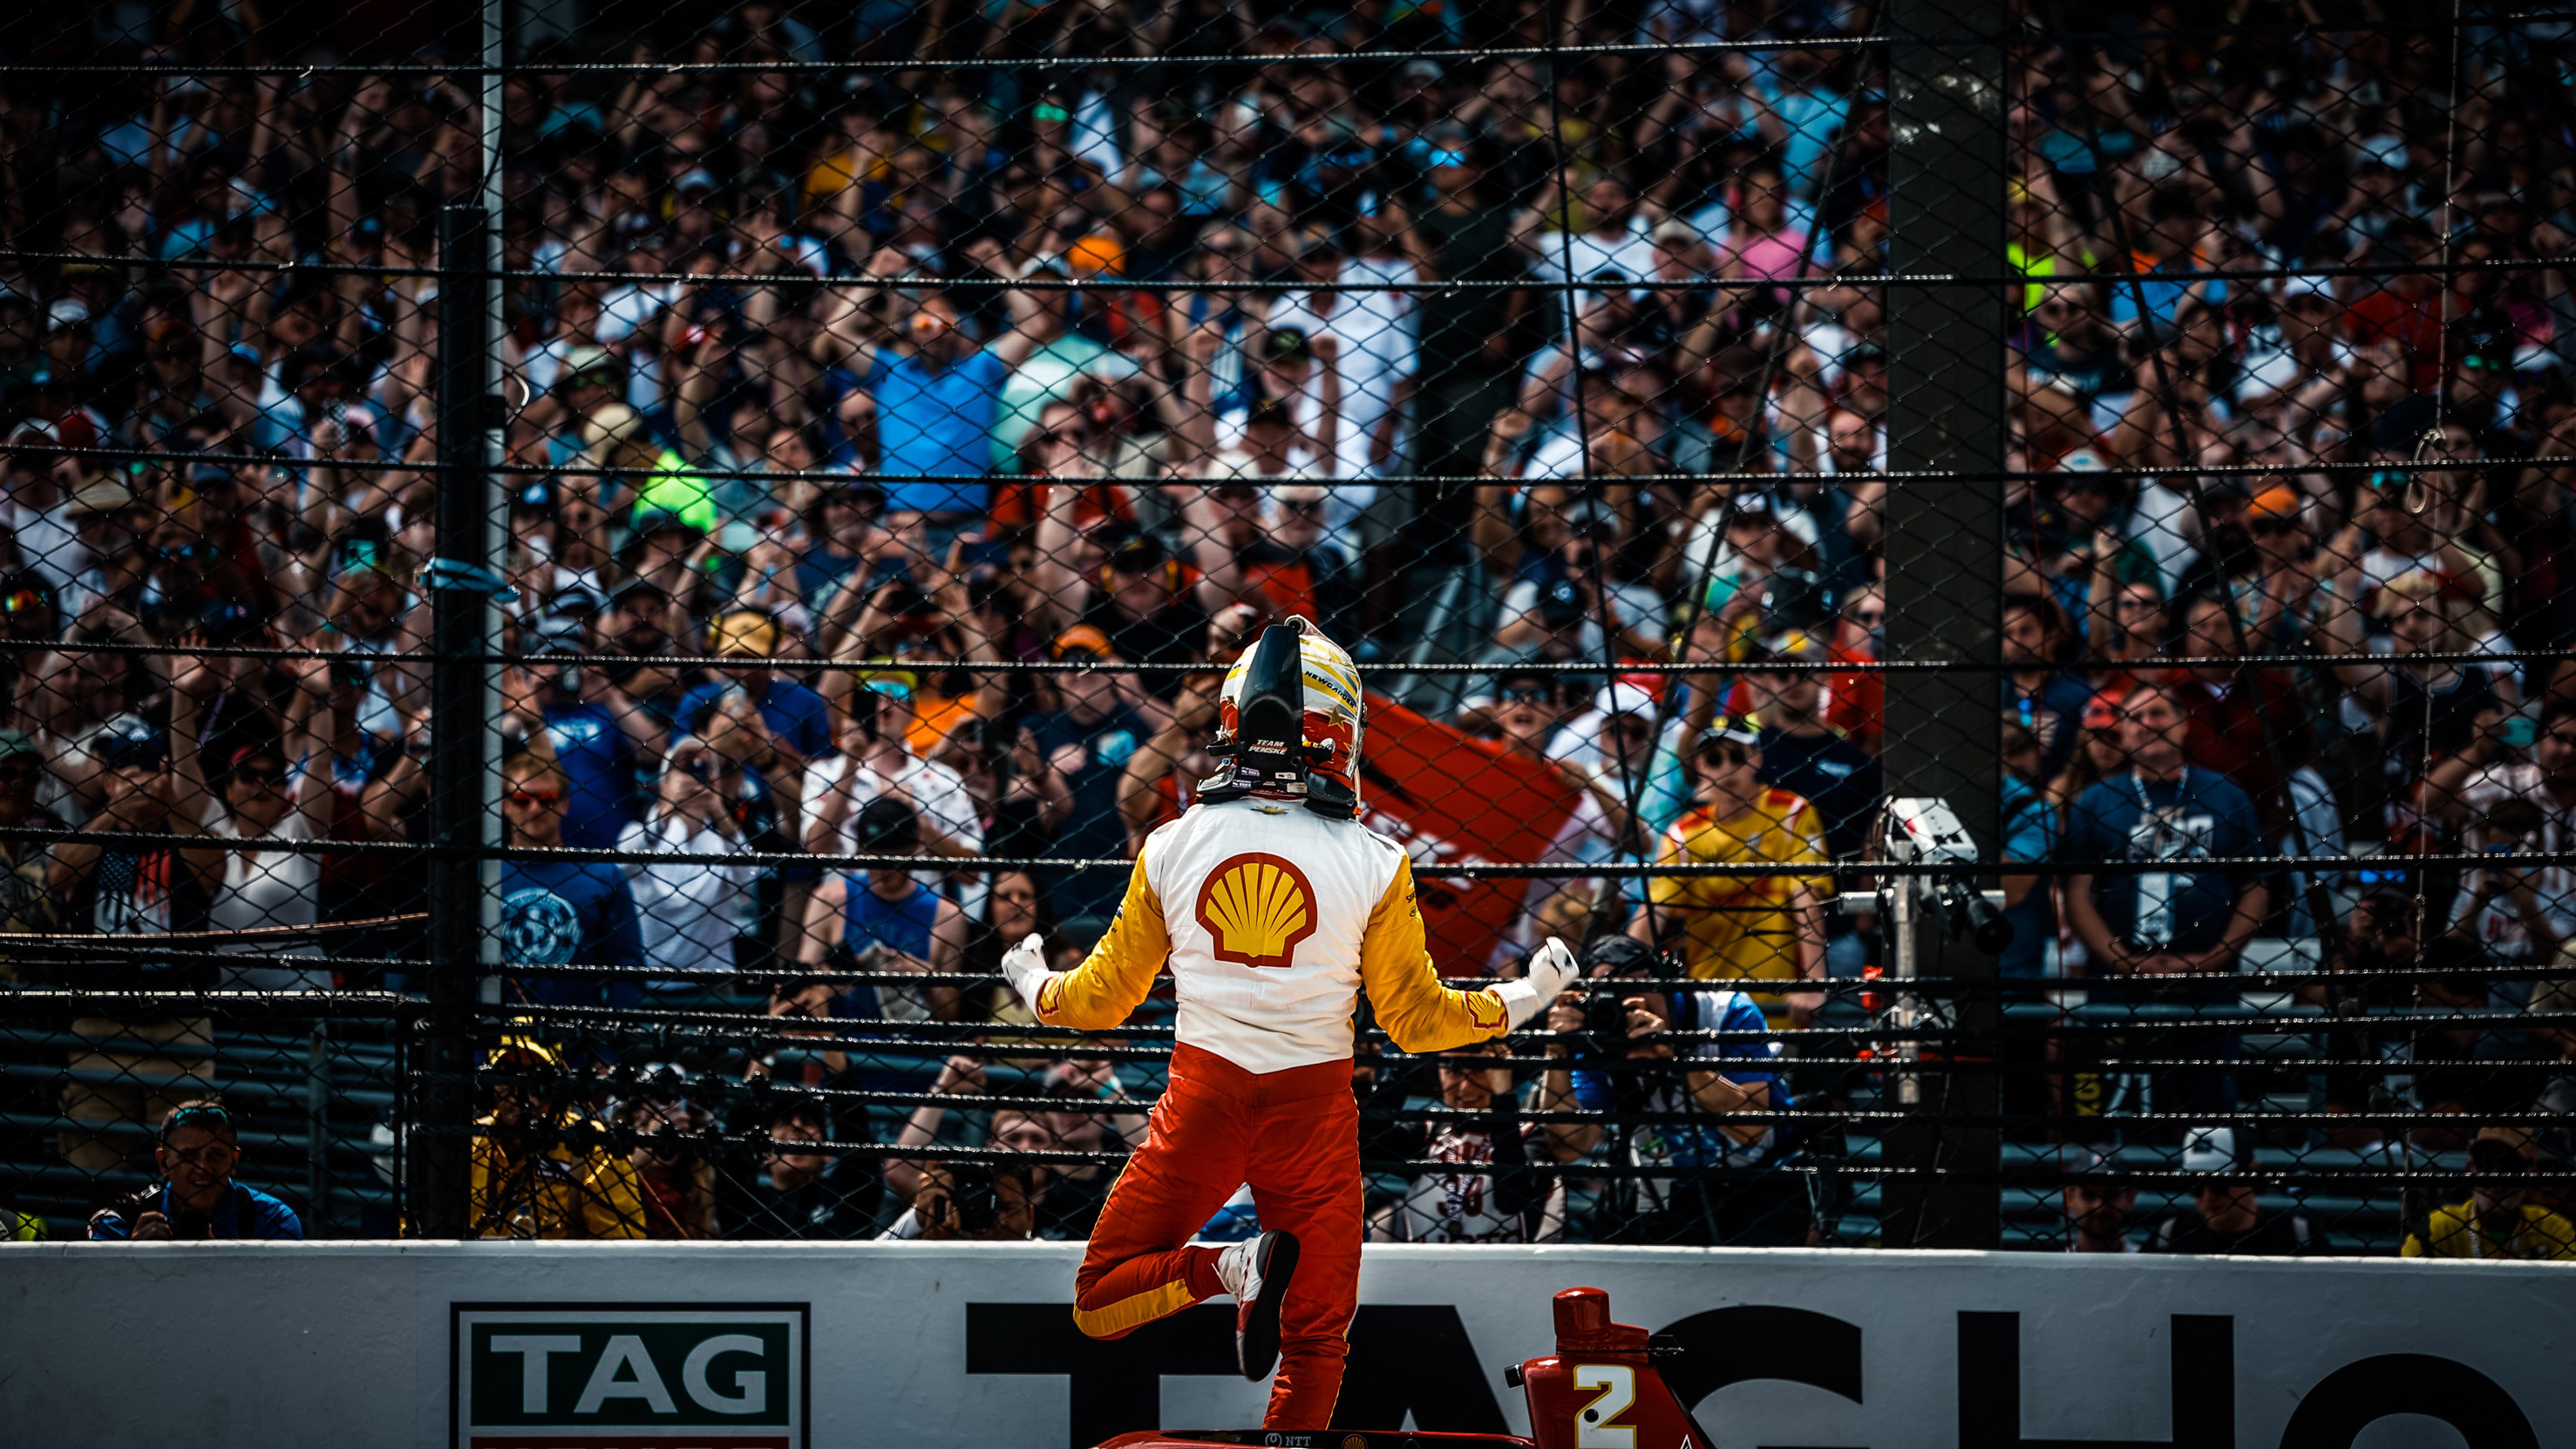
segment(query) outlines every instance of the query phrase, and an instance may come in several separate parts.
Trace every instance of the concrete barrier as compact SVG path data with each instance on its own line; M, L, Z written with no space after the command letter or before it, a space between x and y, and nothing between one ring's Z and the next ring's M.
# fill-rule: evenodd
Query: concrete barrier
M1256 1425L1265 1390L1230 1376L1230 1308L1207 1304L1113 1344L1081 1339L1067 1313L1078 1246L344 1243L0 1246L0 1443L33 1446L474 1446L480 1449L759 1449L885 1445L1062 1448L1135 1427ZM1695 1349L1680 1382L1719 1449L1834 1445L1849 1449L2129 1449L2156 1443L2200 1449L2515 1449L2576 1439L2576 1265L2088 1258L2017 1254L1391 1246L1368 1249L1340 1422L1352 1427L1526 1429L1502 1367L1549 1349L1549 1294L1582 1283L1608 1288L1619 1319L1680 1333Z

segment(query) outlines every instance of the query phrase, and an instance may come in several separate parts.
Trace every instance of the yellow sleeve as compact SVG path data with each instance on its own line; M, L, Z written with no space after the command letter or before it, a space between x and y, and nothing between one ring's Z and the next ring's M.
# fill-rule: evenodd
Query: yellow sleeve
M2415 1234L2409 1233L2402 1242L2400 1254L2401 1258L2417 1258L2427 1256L2427 1251L2422 1241Z
M585 1165L580 1215L582 1236L600 1240L637 1239L648 1235L641 1185L632 1163L594 1146Z
M1491 990L1459 991L1442 985L1429 953L1409 858L1400 860L1391 884L1371 912L1362 941L1360 965L1364 989L1375 1009L1376 1018L1399 1050L1410 1053L1446 1050L1497 1037L1506 1029L1505 1004Z
M1171 943L1164 911L1147 878L1145 854L1141 851L1132 870L1128 890L1109 928L1087 958L1072 971L1048 978L1040 988L1037 1015L1044 1024L1087 1030L1107 1030L1120 1025L1151 991L1155 977L1169 959Z

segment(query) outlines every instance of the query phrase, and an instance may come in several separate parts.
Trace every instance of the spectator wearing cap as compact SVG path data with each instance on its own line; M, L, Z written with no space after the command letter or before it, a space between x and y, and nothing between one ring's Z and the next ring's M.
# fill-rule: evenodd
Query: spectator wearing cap
M860 972L911 974L929 973L934 954L962 954L969 932L964 911L898 864L831 872L811 896L796 958L807 966L839 961ZM958 994L952 986L911 987L864 982L849 989L847 1010L857 1017L909 1022L955 1018ZM922 853L921 813L905 799L882 793L859 809L850 827L856 854L910 856Z
M227 1106L213 1098L178 1103L162 1120L155 1157L161 1180L91 1216L88 1237L98 1241L245 1240L292 1241L304 1238L303 1226L294 1210L276 1197L234 1180L240 1161L239 1131Z
M1126 829L1118 808L1118 793L1127 763L1156 733L1133 699L1135 676L1105 671L1125 658L1102 629L1081 623L1059 634L1050 652L1063 667L1051 677L1057 708L1031 716L1022 727L1038 773L1041 798L1065 802L1047 856L1062 859L1109 858L1125 855ZM1059 921L1088 917L1104 921L1114 914L1126 882L1116 872L1096 869L1058 872L1047 884Z
M141 842L130 846L70 840L55 851L49 884L71 928L106 935L157 935L203 929L225 869L221 851ZM206 835L204 789L184 779L171 766L168 738L176 734L199 735L204 686L192 680L193 689L171 690L169 731L156 731L135 715L121 716L91 744L99 806L82 828L98 833L193 837ZM149 984L211 985L212 970L139 962L131 970Z
M1760 722L1761 782L1807 800L1816 812L1829 854L1838 861L1859 859L1885 790L1878 760L1848 740L1825 717L1828 654L1822 640L1809 630L1792 628L1764 640L1753 653L1748 672L1753 717ZM1868 942L1838 910L1825 912L1829 963L1836 975L1858 975Z
M512 969L576 966L636 969L646 964L634 897L625 873L613 864L540 858L512 858L503 860L495 889L500 905L498 933L506 1000L541 1005L606 1005L625 1009L641 1001L641 991L630 977L611 978ZM569 786L564 770L540 747L508 756L502 767L505 844L517 848L551 849L562 847Z
M1826 976L1826 935L1821 902L1832 893L1822 822L1812 804L1790 791L1762 785L1761 731L1755 721L1722 715L1700 734L1686 758L1696 806L1665 833L1656 859L1662 864L1776 864L1785 868L1777 876L1658 876L1651 881L1648 908L1631 923L1628 935L1647 944L1674 942L1690 974L1701 980L1779 983L1820 980ZM1823 1000L1815 992L1756 990L1750 996L1771 1020L1804 1027Z
M767 1106L759 1115L767 1144L749 1172L729 1171L720 1174L717 1215L723 1237L740 1240L845 1240L871 1236L884 1183L875 1158L867 1153L815 1151L834 1143L829 1109L812 1097L792 1096Z
M1017 287L1007 295L1012 323L1000 337L980 345L966 334L956 305L942 295L926 296L903 317L898 330L879 333L862 297L835 291L831 311L813 345L816 361L849 371L874 402L881 472L898 480L888 487L888 507L897 512L920 513L949 528L976 522L990 501L987 483L1004 386L1041 341L1035 301Z
M2239 629L2250 629L2251 620L2232 615L2230 599L2188 595L2181 603L2180 653L2207 662L2165 671L2158 681L2168 686L2185 711L2184 752L2195 764L2226 776L2248 794L2276 829L2286 818L2282 791L2286 776L2307 766L2312 754L2308 712L2293 683L2279 670L2240 662L2252 641L2240 642Z
M2141 1245L2129 1235L2137 1197L2136 1185L2115 1179L2105 1156L2086 1151L2087 1164L2083 1171L2071 1175L2061 1188L2061 1206L2069 1228L2064 1252L2126 1254L2141 1252Z
M2204 1127L2191 1130L2178 1164L2182 1172L2201 1176L2190 1184L2192 1211L2170 1213L2151 1227L2145 1250L2152 1253L2252 1256L2313 1256L2332 1252L2327 1238L2304 1210L2271 1211L2260 1204L2255 1184L2245 1178L2255 1169L2250 1135L2235 1127Z
M2466 1200L2434 1209L2422 1228L2409 1232L2399 1251L2403 1257L2561 1261L2576 1260L2576 1225L2538 1201L2528 1178L2539 1171L2538 1156L2527 1133L2512 1128L2487 1128L2469 1145L2469 1195Z
M548 615L524 632L522 643L529 662L505 676L506 735L515 728L531 748L541 747L564 774L569 790L561 826L562 843L576 849L610 849L640 813L636 792L638 753L623 720L590 697L594 666L584 663L585 632L575 619Z
M1247 598L1237 554L1211 548L1200 556L1221 566L1211 574L1178 559L1150 532L1124 532L1110 548L1106 559L1086 577L1073 572L1066 561L1073 555L1075 485L1051 484L1029 575L1041 621L1061 636L1078 625L1089 628L1123 661L1158 664L1193 663L1209 648L1212 623ZM1204 540L1222 531L1203 488L1185 493L1185 527ZM1170 676L1157 676L1147 685L1155 694L1167 696L1176 681Z
M646 1221L634 1168L628 1157L611 1151L559 1051L529 1036L508 1036L484 1059L482 1076L491 1091L492 1110L477 1120L470 1165L467 1237L475 1239L619 1240L645 1237Z

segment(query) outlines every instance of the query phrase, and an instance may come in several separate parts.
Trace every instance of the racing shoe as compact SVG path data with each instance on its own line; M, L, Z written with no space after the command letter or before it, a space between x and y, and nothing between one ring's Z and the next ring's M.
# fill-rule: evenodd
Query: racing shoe
M1291 1285L1299 1257L1299 1241L1292 1232L1270 1231L1222 1250L1214 1267L1218 1277L1237 1302L1237 1345L1239 1366L1246 1380L1259 1381L1270 1376L1279 1353L1281 1306Z

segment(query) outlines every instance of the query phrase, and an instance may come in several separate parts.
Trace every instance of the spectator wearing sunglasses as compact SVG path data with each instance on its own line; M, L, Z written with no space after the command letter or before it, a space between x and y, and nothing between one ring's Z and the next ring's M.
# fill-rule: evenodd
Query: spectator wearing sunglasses
M218 809L210 812L209 834L223 840L301 842L329 839L339 800L327 779L310 772L312 764L328 762L334 733L327 660L287 660L296 682L282 746L266 740L233 749L220 777L206 779L199 742L184 733L174 734L173 745L183 799L202 791L214 791ZM209 923L216 930L255 931L314 925L319 919L323 857L316 854L245 849L224 852L222 881L214 891ZM330 971L244 963L224 971L225 988L265 990L329 990L333 983ZM226 950L265 958L320 954L314 942L257 939ZM212 678L199 660L180 660L173 687L187 691Z
M635 901L645 963L656 970L725 969L736 966L735 924L754 889L757 869L737 858L747 849L734 820L733 797L740 790L740 777L701 738L685 738L667 755L644 819L629 825L616 843L618 851L658 853L662 860L622 865Z
M301 1240L304 1235L298 1215L283 1201L233 1180L240 1161L238 1134L229 1110L219 1100L201 1099L176 1104L162 1121L155 1163L163 1180L98 1212L89 1222L91 1240Z
M1741 716L1721 716L1695 742L1686 760L1698 807L1667 831L1657 860L1664 864L1778 863L1780 874L1758 876L1658 877L1650 887L1650 909L1635 919L1628 934L1646 944L1676 940L1691 976L1704 980L1748 980L1769 987L1749 996L1773 1021L1803 1027L1822 1002L1821 994L1780 990L1791 982L1820 980L1826 975L1823 900L1831 894L1822 822L1814 807L1792 791L1762 784L1764 757L1758 725Z
M635 900L624 871L610 863L512 858L501 863L498 886L502 956L509 966L596 966L635 969L647 964ZM515 848L560 848L568 790L562 769L546 754L528 751L510 757L503 766L505 844ZM611 981L569 975L511 974L505 978L505 998L527 1004L635 1006L642 994L631 978Z

